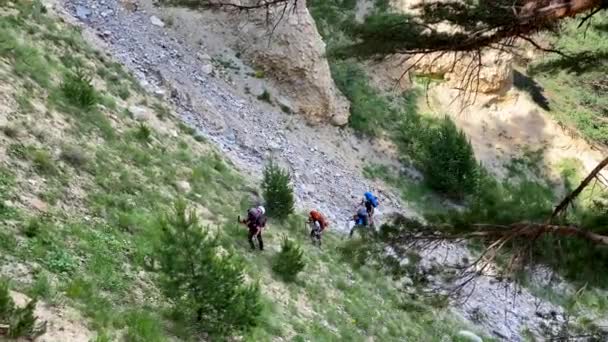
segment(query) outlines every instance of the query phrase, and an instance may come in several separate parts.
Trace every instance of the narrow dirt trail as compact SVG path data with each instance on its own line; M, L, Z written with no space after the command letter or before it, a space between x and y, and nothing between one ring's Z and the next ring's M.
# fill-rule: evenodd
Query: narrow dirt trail
M101 49L108 52L133 72L147 90L163 97L175 105L181 118L194 125L245 173L254 179L259 178L264 162L272 156L288 167L292 173L299 209L315 207L328 214L336 230L346 230L346 218L351 215L355 203L366 190L373 189L380 193L383 213L398 211L410 216L417 215L410 207L389 191L380 191L383 185L370 182L361 175L362 166L370 162L394 163L390 157L378 154L370 142L356 138L350 130L331 127L309 127L299 117L287 115L276 110L261 109L259 105L240 96L226 83L203 72L196 57L201 48L187 43L185 39L168 28L154 25L149 18L160 10L151 7L133 12L125 10L117 0L58 0L62 9L82 23L86 35ZM537 298L524 289L519 289L509 282L495 282L490 279L480 279L466 304L456 304L453 310L456 315L462 316L502 340L523 341L522 332L528 328L537 333L545 320L534 314L540 311L562 311ZM468 253L465 245L447 244L442 249L425 256L424 264L441 268L460 262ZM444 281L437 277L436 282Z

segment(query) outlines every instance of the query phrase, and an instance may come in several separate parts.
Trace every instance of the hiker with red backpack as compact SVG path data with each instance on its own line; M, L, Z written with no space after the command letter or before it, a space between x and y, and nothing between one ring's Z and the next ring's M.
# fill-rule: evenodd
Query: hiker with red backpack
M265 208L262 206L258 206L249 209L245 220L240 220L239 216L239 222L246 225L249 228L248 239L252 250L255 250L255 245L252 239L256 238L259 244L259 248L262 252L264 250L263 243L262 234L262 230L265 226L267 221L265 214Z
M327 220L319 211L315 210L310 210L308 222L311 226L310 238L314 246L316 240L319 246L321 246L321 235L329 225Z

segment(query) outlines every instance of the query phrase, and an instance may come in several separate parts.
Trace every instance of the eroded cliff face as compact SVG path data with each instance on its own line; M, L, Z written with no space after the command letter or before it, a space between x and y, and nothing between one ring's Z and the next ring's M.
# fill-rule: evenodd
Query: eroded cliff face
M510 89L513 83L513 56L508 53L492 50L482 51L480 58L482 64L477 68L478 55L471 53L454 52L446 53L435 53L422 56L409 56L399 55L392 56L389 63L383 64L389 68L393 68L393 74L398 75L403 74L404 66L416 62L413 70L416 74L426 76L443 79L449 88L478 92L487 94L504 92ZM418 10L416 6L427 3L441 1L439 0L391 0L390 4L394 10L398 12L416 14ZM439 31L452 31L456 28L443 24L439 24L434 28Z
M282 8L272 8L269 13L265 11L252 12L247 15L239 16L235 27L237 31L239 50L243 51L243 56L258 68L264 70L265 74L277 81L283 87L283 91L293 100L293 109L307 118L310 122L330 122L335 125L341 126L347 124L349 116L349 102L337 88L331 76L329 65L325 56L325 44L317 30L315 23L306 6L306 1L297 1L297 8L289 8L283 13Z

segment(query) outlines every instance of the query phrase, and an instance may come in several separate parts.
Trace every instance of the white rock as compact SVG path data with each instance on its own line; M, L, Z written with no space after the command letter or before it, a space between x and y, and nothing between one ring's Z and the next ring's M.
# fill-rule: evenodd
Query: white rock
M326 122L341 126L348 123L350 103L337 88L331 76L329 65L325 56L325 45L318 31L315 23L306 6L306 1L298 1L294 8L275 28L271 42L268 41L267 14L262 11L257 14L252 13L247 16L243 16L243 22L238 23L235 28L241 43L248 47L243 52L244 58L254 62L260 69L266 71L269 77L279 81L283 91L294 103L289 106L293 112L301 113L308 121L313 123ZM280 8L270 8L271 16L279 15Z
M158 89L154 91L155 96L159 98L164 98L166 96L167 92L166 90L162 89Z
M204 64L203 66L202 64L201 70L204 74L209 75L213 73L213 65L209 64Z
M189 182L185 181L177 181L175 184L176 187L179 192L185 194L189 193L191 190L191 186Z
M152 117L151 111L148 108L134 105L133 105L128 108L128 109L134 119L138 121L147 121L151 119Z
M160 27L164 27L165 25L163 21L159 18L155 16L151 16L150 18L150 22L154 25Z
M462 338L466 340L466 341L475 342L483 342L483 339L474 333L466 330L462 330L457 333L457 336Z
M197 58L201 61L202 61L206 62L211 61L211 57L208 54L204 53L199 53L198 55L197 53Z

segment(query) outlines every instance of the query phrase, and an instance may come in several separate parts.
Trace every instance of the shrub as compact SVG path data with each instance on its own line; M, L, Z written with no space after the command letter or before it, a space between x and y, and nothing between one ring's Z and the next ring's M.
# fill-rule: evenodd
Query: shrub
M266 203L267 211L268 216L274 217L282 220L287 218L290 214L294 212L294 201L293 190L290 183L290 176L287 170L282 169L272 161L264 168L262 187L264 199Z
M77 169L83 168L89 162L89 158L83 150L75 146L65 146L62 150L61 155L60 153L60 158L73 167Z
M34 150L31 155L31 160L34 166L39 173L46 175L54 175L58 173L58 169L57 169L54 161L51 156L47 151L43 150Z
M147 143L151 141L152 131L148 126L142 123L140 123L134 134L135 138L141 142Z
M454 125L453 121L446 117L441 122L438 127L434 127L430 129L425 138L423 154L421 160L421 166L425 175L425 179L427 183L432 189L444 193L453 198L462 199L464 195L472 193L476 188L479 178L479 166L475 158L472 147L465 134Z
M98 102L99 98L95 89L91 82L92 78L85 73L81 68L77 68L74 73L70 73L65 76L61 86L61 91L70 104L84 109L88 109L94 106Z
M275 256L272 268L274 272L280 276L284 281L291 282L295 280L297 276L297 274L303 270L305 266L302 249L293 241L284 236L282 242L282 247L280 252Z
M9 125L5 126L3 126L0 128L3 133L8 137L14 139L19 137L20 133L19 129L15 126Z
M162 233L161 243L157 247L157 254L160 266L161 278L160 285L165 294L177 303L177 311L187 316L189 320L205 331L220 338L239 332L245 332L258 324L262 309L260 298L260 290L258 284L246 285L243 272L244 264L230 251L219 253L219 239L210 235L208 230L201 227L198 218L194 212L188 210L185 202L180 200L175 205L174 212L160 219L160 226Z
M257 97L258 100L266 102L270 104L272 104L271 96L268 90L264 89L263 93L258 96Z
M41 222L39 218L33 218L29 220L29 222L24 226L23 230L23 234L27 236L29 238L33 238L39 235L41 228L43 224Z
M0 281L0 324L4 325L8 325L8 337L15 339L21 337L32 339L44 333L45 327L44 325L35 324L37 319L34 315L34 311L37 303L37 299L33 299L23 308L16 307L11 297L10 296L8 282L6 281Z

